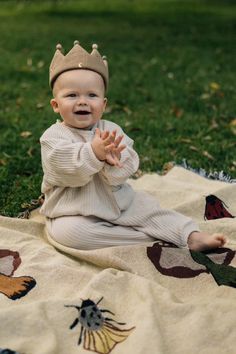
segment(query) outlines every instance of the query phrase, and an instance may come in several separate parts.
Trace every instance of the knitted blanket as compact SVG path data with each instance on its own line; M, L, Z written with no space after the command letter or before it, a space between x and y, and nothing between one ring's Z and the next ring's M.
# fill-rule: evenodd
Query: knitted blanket
M30 220L0 217L0 297L1 313L0 348L15 351L20 354L62 354L95 353L108 354L212 354L235 353L236 281L236 184L209 180L181 167L174 167L167 175L147 174L130 182L135 189L141 189L151 193L157 197L163 207L172 208L191 217L198 222L203 230L211 232L224 232L230 241L222 248L208 252L191 252L160 241L133 246L115 247L90 251L81 251L62 246L46 236L44 220L37 210L33 212Z

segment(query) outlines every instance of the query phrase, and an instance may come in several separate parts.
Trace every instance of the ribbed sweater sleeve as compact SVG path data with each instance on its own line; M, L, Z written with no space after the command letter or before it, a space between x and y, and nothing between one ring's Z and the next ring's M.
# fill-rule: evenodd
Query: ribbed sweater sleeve
M98 173L104 167L104 162L98 160L93 151L90 142L77 142L73 143L65 139L49 138L40 140L41 144L42 160L43 169L47 182L54 186L67 187L77 187L84 186L92 180L94 174Z

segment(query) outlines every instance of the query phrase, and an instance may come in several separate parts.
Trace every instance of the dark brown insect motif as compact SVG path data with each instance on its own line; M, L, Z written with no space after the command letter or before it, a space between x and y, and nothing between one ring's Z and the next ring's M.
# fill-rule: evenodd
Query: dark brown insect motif
M110 353L115 346L119 343L123 342L129 335L135 327L127 329L121 329L110 322L113 322L119 325L125 325L126 323L118 322L111 318L105 317L104 318L103 313L109 313L113 315L115 314L106 309L99 309L98 304L102 301L103 297L96 303L89 299L83 300L81 306L71 305L65 305L65 307L73 307L78 310L79 314L69 328L72 329L80 323L81 327L78 343L79 346L83 340L83 348L87 350L93 351L97 353L106 354Z
M21 259L19 253L17 252L6 249L1 249L0 252L0 292L12 300L16 300L26 295L36 284L35 279L29 276L12 277L14 273L21 263Z
M227 208L228 208L224 202L214 195L208 195L206 198L206 202L204 218L205 219L209 220L223 218L234 218L234 216L229 213L226 209Z

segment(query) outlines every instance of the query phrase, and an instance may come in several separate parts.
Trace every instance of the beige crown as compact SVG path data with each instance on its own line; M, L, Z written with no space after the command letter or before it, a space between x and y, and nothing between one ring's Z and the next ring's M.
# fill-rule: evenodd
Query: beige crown
M84 49L80 45L78 41L74 41L74 45L70 51L65 56L62 52L62 48L61 44L57 44L55 53L50 65L49 82L52 89L55 81L59 75L66 71L77 69L85 69L94 71L98 73L103 77L106 89L107 89L108 85L109 76L108 69L108 64L105 56L101 57L101 56L97 49L98 48L97 44L92 44L92 51L90 54Z

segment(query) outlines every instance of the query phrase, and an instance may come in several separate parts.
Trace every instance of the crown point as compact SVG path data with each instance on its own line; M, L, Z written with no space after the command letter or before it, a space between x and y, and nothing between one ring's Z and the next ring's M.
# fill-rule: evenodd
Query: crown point
M105 56L102 57L103 60L107 60L107 57Z
M59 42L56 46L56 49L61 51L62 50L62 46Z
M92 47L92 49L98 49L98 45L97 44L93 44Z
M74 45L79 45L79 41L77 40L75 40L74 43Z

